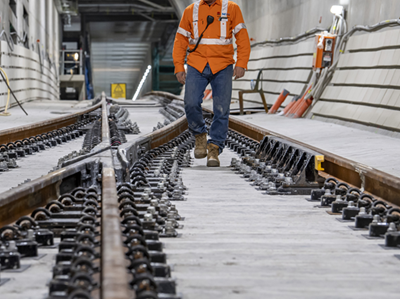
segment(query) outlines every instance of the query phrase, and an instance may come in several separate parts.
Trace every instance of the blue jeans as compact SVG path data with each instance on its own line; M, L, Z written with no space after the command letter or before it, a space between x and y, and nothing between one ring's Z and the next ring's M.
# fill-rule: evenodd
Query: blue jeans
M189 128L193 135L197 135L208 132L203 118L201 105L203 101L204 92L208 84L211 84L213 97L213 109L214 115L209 134L211 138L207 141L218 146L221 153L225 145L225 140L227 136L229 120L231 98L232 92L232 87L233 65L231 65L217 73L213 74L208 63L201 74L194 68L188 65L184 98L185 110Z

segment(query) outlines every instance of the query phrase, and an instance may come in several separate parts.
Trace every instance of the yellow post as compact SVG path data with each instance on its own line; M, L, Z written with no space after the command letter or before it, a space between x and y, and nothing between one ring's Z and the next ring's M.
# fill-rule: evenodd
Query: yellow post
M0 113L0 116L9 116L12 115L8 112L7 112L9 104L10 96L10 89L8 89L8 96L5 108L5 111L2 113ZM5 71L1 68L0 67L0 71L5 75L8 85L9 85L9 80L7 75Z
M315 169L319 171L324 171L324 169L321 164L324 162L324 156L322 155L316 155L315 158Z

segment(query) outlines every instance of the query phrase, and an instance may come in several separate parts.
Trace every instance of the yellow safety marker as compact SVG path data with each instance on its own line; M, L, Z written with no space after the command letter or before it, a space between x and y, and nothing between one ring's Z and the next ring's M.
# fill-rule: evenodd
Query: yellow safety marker
M8 89L8 95L6 104L5 109L6 110L2 113L0 113L0 116L8 116L12 115L8 112L7 112L9 104L10 98L10 89ZM9 80L7 75L5 71L1 68L0 67L0 71L5 75L8 85L9 85Z
M316 155L315 158L315 169L319 171L324 171L324 167L323 169L321 163L324 162L324 155Z
M115 99L126 99L126 84L124 83L114 83L112 84L111 85L111 97Z

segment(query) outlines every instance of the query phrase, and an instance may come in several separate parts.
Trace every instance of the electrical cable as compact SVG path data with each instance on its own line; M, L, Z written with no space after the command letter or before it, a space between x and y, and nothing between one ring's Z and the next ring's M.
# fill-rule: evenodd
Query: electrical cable
M9 47L12 52L14 51L14 44L10 36L9 37L7 33L4 29L0 34L0 38L2 38L4 34L7 43Z
M196 50L198 47L200 43L200 41L201 41L206 30L208 29L209 25L211 25L214 21L214 17L209 15L207 18L207 25L205 29L200 36L195 46L192 50L188 50L188 53L192 53L192 52L196 51Z
M0 114L2 116L9 116L12 115L8 112L7 112L9 104L10 96L10 89L8 89L8 95L6 104L4 112ZM9 82L9 80L7 75L5 71L1 68L0 67L0 72L3 72L6 78L7 82L8 84Z
M13 96L20 107L27 116L28 114L22 106L21 104L16 97L8 82L8 81L3 74L2 70L1 72L0 70L0 75L1 75L9 90Z
M340 16L343 24L344 34L338 34L343 36L337 43L335 49L335 53L336 53L334 62L331 67L327 68L324 72L321 72L321 76L318 83L312 91L307 96L307 98L314 97L313 106L318 101L326 87L330 82L337 67L340 55L344 53L347 43L350 37L355 33L359 31L374 32L383 29L383 28L399 26L400 24L400 19L395 19L383 21L370 26L358 25L353 27L350 31L346 32L344 31L347 29L347 25L344 19Z

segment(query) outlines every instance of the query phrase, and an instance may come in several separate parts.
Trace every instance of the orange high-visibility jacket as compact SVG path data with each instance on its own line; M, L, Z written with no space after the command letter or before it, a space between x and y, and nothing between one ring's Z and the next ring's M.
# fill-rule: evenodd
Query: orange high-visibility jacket
M204 69L208 62L212 72L214 74L224 69L228 66L235 63L234 57L233 35L235 35L237 47L237 59L236 66L246 69L250 54L250 43L248 34L240 8L236 3L226 0L216 0L214 4L210 6L202 0L200 0L186 8L184 12L176 35L173 52L173 57L176 73L185 71L184 66L187 48L193 49L195 46L201 34L207 26L207 16L214 16L214 21L205 32L203 37L196 51L188 55L187 61L188 65L192 66L201 73Z

